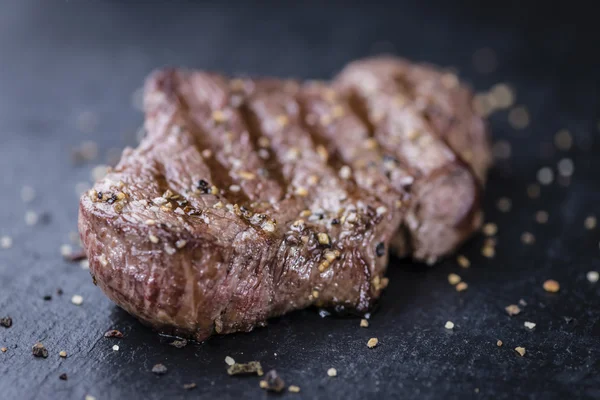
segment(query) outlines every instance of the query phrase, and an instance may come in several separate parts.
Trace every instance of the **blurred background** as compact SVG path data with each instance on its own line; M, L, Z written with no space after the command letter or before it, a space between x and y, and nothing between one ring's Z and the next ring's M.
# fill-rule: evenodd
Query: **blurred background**
M600 29L590 1L563 2L442 0L382 2L334 1L321 2L229 1L6 0L0 10L0 317L11 315L15 324L9 329L0 328L0 379L0 398L108 398L215 397L264 396L255 380L233 380L224 374L223 357L258 359L279 370L289 383L298 384L307 398L365 398L401 394L403 398L529 398L600 397L600 292L586 278L587 271L600 269L598 236L589 219L600 212L600 153ZM477 92L477 107L490 118L497 160L485 197L486 218L499 226L495 258L481 256L482 237L473 239L461 250L472 259L472 269L462 272L452 259L431 270L412 265L390 269L391 283L369 332L357 332L358 320L322 319L312 310L291 314L250 335L233 335L178 350L165 345L160 338L111 304L91 283L84 263L69 263L63 258L78 251L77 218L78 197L107 166L116 163L124 146L137 146L143 119L140 89L148 72L164 66L181 66L239 74L328 79L352 59L387 52L452 69ZM126 333L119 352L113 352L101 333L115 326ZM470 290L461 297L446 283L451 270L469 281ZM503 307L523 298L529 305L523 319L508 318ZM41 340L52 353L48 360L32 359L30 348ZM542 281L551 278L561 281L561 295L552 297L542 290ZM381 351L364 354L365 337L379 336ZM159 380L148 371L158 361L170 367L169 375ZM498 108L498 83L510 92L510 101ZM194 393L183 393L180 385L194 381L200 386ZM451 336L441 328L450 317L458 327ZM325 376L326 367L339 366L335 383ZM524 320L533 320L539 325L534 333L522 329ZM525 231L535 236L535 245L527 246L521 242ZM519 358L512 349L519 344L527 347L527 357ZM80 308L69 301L75 293L85 298ZM539 224L539 211L547 212L548 224ZM63 348L71 355L64 361L55 356ZM495 345L499 337L507 344L500 352ZM69 373L68 382L58 380L59 373Z

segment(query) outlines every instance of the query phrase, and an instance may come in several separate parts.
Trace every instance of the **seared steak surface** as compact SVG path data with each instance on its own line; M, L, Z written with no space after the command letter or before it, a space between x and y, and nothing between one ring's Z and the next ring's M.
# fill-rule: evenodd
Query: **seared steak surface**
M417 72L406 73L406 68L420 69L395 59L373 59L350 64L333 83L288 81L273 79L230 79L212 73L171 70L158 71L147 80L145 99L147 136L137 149L126 149L119 164L81 199L79 226L94 280L115 303L145 322L161 330L203 340L212 334L248 331L265 323L268 318L312 305L341 307L367 312L388 282L384 275L390 246L402 254L429 261L448 253L478 227L478 194L490 159L484 123L470 111L470 93L460 102L454 98L463 96L462 86L425 87ZM449 80L432 68L426 79ZM407 75L411 90L402 81Z

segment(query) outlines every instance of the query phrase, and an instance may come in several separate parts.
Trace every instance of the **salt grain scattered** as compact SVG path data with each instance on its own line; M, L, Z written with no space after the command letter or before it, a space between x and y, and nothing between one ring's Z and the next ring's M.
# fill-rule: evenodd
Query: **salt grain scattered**
M557 165L558 171L559 174L564 177L571 177L574 171L574 164L572 160L568 158L565 158L560 160Z
M445 324L445 329L452 330L453 330L455 325L454 324L452 321L447 321Z
M299 393L300 391L300 387L299 387L295 385L290 385L288 389L289 391L290 392L295 393Z
M591 283L595 283L599 281L600 276L599 272L595 271L590 271L586 274L587 280Z
M225 359L225 363L230 366L235 364L235 360L231 357L230 356L226 356Z
M495 255L495 249L493 246L489 245L484 245L482 248L481 253L484 257L489 258L493 258Z
M505 306L505 310L509 316L511 316L518 315L521 311L520 307L514 304L512 304L506 307Z
M35 191L33 187L29 186L22 186L20 194L21 198L24 203L29 203L34 200L35 196Z
M351 176L352 172L349 166L344 166L340 168L339 172L339 176L343 179L349 179Z
M90 268L89 261L90 260L85 259L83 260L81 260L79 264L82 269L87 270Z
M521 357L524 356L526 353L526 349L523 347L517 347L514 349Z
M461 292L467 290L468 286L469 285L465 282L461 282L457 284L456 287L455 287L458 292Z
M78 305L78 306L82 304L83 302L83 297L80 295L73 295L71 301L74 305Z
M13 241L11 237L7 236L4 236L0 237L0 248L7 249L12 247Z
M470 261L467 257L463 255L459 255L458 257L457 255L457 262L461 268L469 268L470 266Z
M541 223L539 224L544 224L548 222L549 216L547 212L542 210L536 212L535 217L536 222Z
M498 209L502 212L508 212L510 211L512 207L512 200L506 197L502 197L497 201L497 205Z
M327 375L330 377L334 377L337 376L337 370L334 368L329 368L327 371Z
M597 220L595 216L588 216L584 221L584 227L589 230L592 230L596 228L597 224Z
M452 273L448 275L448 282L452 285L456 285L461 281L461 277L458 275L454 273Z
M486 223L483 227L482 229L483 233L487 236L493 236L497 234L498 229L496 224L492 223Z
M513 105L514 101L514 94L512 89L506 84L502 83L498 83L491 88L490 93L494 100L497 107L502 109L507 108Z
M557 132L554 137L554 142L556 147L560 150L566 151L570 149L572 146L573 140L572 136L568 130L563 129Z
M551 280L546 280L543 284L543 286L544 290L548 292L555 293L559 291L560 290L560 286L558 282L554 280L550 279Z
M38 223L38 215L36 212L29 210L31 211L27 211L25 215L25 221L26 225L32 226Z
M70 256L73 252L72 246L68 244L62 244L60 248L60 254L65 258Z
M524 324L524 326L530 330L533 330L535 328L536 324L532 322L528 321L525 321Z
M529 245L534 243L535 241L535 237L532 233L528 232L524 232L521 236L521 240L524 244Z
M117 345L113 345L112 348L113 351L119 351L119 346Z
M554 174L551 168L547 167L542 167L537 173L537 178L539 182L543 185L548 185L552 183L554 179Z
M529 124L530 120L529 114L525 106L519 106L510 110L508 117L509 122L513 128L518 129L522 129L526 128Z

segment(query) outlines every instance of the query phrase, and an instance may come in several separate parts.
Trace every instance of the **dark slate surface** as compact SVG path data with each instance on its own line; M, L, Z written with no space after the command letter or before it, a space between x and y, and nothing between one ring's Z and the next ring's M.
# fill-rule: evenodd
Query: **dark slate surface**
M0 316L12 315L14 326L0 329L0 345L9 349L0 355L0 399L82 399L89 393L98 399L143 398L266 398L255 377L239 378L226 375L224 359L228 354L239 361L261 360L265 368L276 368L287 383L301 386L301 394L284 394L290 398L392 398L415 399L446 398L600 398L600 283L592 285L584 278L587 270L600 270L599 231L583 229L585 216L599 212L599 88L596 22L581 4L570 2L563 10L528 7L526 3L489 3L484 11L477 2L401 2L398 6L318 5L266 7L266 2L248 8L238 3L17 0L3 2L0 16L0 234L13 237L13 248L0 250ZM74 166L70 149L89 139L98 143L101 163L113 149L135 144L135 133L143 118L132 106L131 96L149 70L169 64L236 72L326 78L351 59L383 50L458 68L462 77L481 90L500 80L510 82L518 89L518 102L530 108L532 124L518 133L508 125L505 111L492 116L495 137L512 141L513 158L498 165L492 175L485 202L488 219L499 224L497 257L490 261L480 255L482 238L476 238L461 250L472 259L473 267L463 271L451 260L431 269L394 259L390 268L391 283L368 329L360 329L356 318L320 318L315 310L296 312L250 334L235 334L176 349L112 304L92 283L88 272L62 259L59 248L76 228L77 208L76 183L89 181L92 165ZM525 189L541 166L554 166L560 158L569 156L575 161L575 173L569 188L554 184L543 188L539 200L528 199ZM496 49L498 69L490 75L477 74L471 62L473 52L486 45ZM552 134L565 126L573 131L577 145L569 152L552 151ZM458 272L471 285L460 295L446 281L449 272ZM529 304L521 315L510 318L503 308L521 298ZM501 195L513 199L513 211L502 215L493 205ZM31 346L41 340L50 352L48 359L33 359ZM32 204L23 204L19 193L24 184L34 187L37 194ZM561 282L561 293L545 294L541 283L550 277ZM551 219L545 227L535 223L532 215L540 209L548 210ZM34 227L24 224L27 209L46 216ZM536 244L525 247L518 238L525 229L536 234ZM124 331L125 339L104 339L102 333L112 327ZM149 372L156 362L168 366L168 374L158 377ZM98 123L80 127L81 113L94 116ZM379 337L380 345L370 351L365 345L369 337ZM73 294L83 295L84 303L78 307L69 302ZM199 387L186 393L181 385L194 381ZM457 324L453 333L443 329L447 319ZM525 358L516 355L515 346L527 347ZM538 323L534 331L525 330L523 321ZM326 376L330 366L339 370L336 379ZM70 354L66 360L57 355L62 349ZM61 373L68 373L68 381L58 380Z

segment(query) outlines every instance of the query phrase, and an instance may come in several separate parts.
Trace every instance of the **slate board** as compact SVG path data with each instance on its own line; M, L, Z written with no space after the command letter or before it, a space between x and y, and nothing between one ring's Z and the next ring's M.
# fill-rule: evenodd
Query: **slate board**
M234 2L20 1L5 1L0 12L0 233L13 237L13 248L0 250L0 316L12 315L14 326L0 329L0 345L9 349L0 355L0 399L83 399L87 393L99 399L268 398L255 377L228 377L224 358L228 355L239 361L260 360L266 369L276 368L287 383L301 386L301 394L283 394L288 398L358 399L375 398L431 399L436 398L600 398L600 285L587 282L586 271L600 270L598 229L589 231L582 226L586 216L600 213L600 172L598 41L593 14L575 1L559 9L532 7L526 2L488 3L484 10L478 2L398 2L394 5L332 2L297 5ZM90 139L99 145L99 163L125 146L133 146L143 116L132 107L132 95L152 69L170 64L240 73L327 79L347 61L379 51L392 51L414 59L456 67L462 78L481 91L502 80L511 83L530 112L532 124L520 132L511 128L503 111L490 118L495 137L512 142L513 158L496 165L485 198L486 217L499 225L497 256L490 260L480 255L482 237L475 238L460 250L472 260L472 268L461 270L453 259L432 268L393 259L389 269L390 284L368 329L360 329L358 318L320 317L315 309L302 311L271 321L268 327L249 334L228 335L177 349L112 304L91 281L88 272L61 258L60 247L76 229L77 205L76 183L89 182L92 164L73 165L71 149ZM528 199L526 189L542 166L554 166L564 156L575 161L575 173L568 188L556 183L542 188L540 199ZM491 74L478 74L471 61L474 51L487 46L495 49L499 67ZM576 145L566 153L552 147L553 134L562 127L572 130ZM449 272L458 272L470 287L459 295L446 280ZM528 304L520 315L510 318L503 308L523 298ZM48 359L33 358L30 347L41 340L50 352ZM513 210L503 215L494 205L502 195L512 198ZM27 184L38 193L31 204L22 203L19 191ZM541 283L550 278L561 282L558 294L545 293ZM34 227L25 224L24 215L30 209L45 217ZM536 210L548 210L549 223L542 226L533 221ZM124 339L104 339L103 332L114 327L124 332ZM526 247L519 239L524 230L535 234L535 244ZM156 376L149 371L156 362L169 367L166 376ZM370 336L379 338L380 346L370 350L365 345ZM84 297L81 307L70 303L74 293ZM453 333L443 328L447 319L456 323ZM196 382L198 388L185 392L183 383ZM538 324L533 332L524 328L524 320ZM522 358L512 349L524 346L528 353ZM325 371L337 367L338 376L330 379ZM69 353L65 360L57 355L62 349ZM61 373L68 373L68 381L58 380Z

